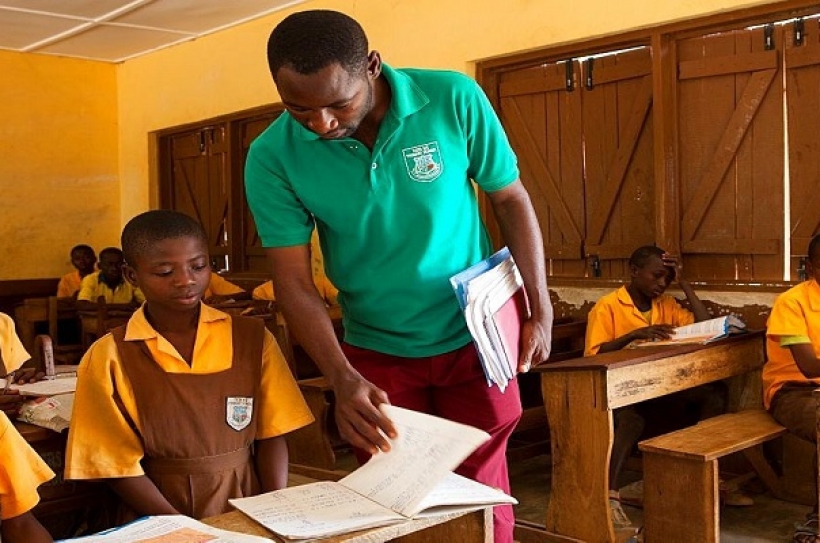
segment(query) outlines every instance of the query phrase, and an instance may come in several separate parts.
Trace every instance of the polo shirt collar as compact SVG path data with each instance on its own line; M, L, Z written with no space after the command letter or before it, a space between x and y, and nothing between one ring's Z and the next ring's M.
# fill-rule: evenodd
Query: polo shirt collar
M638 314L642 314L635 305L628 291L626 286L623 286L618 289L617 294L617 298L620 303L627 306L632 307L634 311ZM661 296L652 299L650 311L655 309L656 306L660 304Z
M416 112L430 102L429 98L407 74L392 68L386 63L382 63L382 72L390 87L392 92L390 108L387 113L399 119L403 119ZM319 135L298 123L289 113L285 112L293 126L294 134L301 139L308 141L315 141L320 139ZM344 138L339 140L329 140L329 143L348 140L350 138Z
M130 341L134 341L152 339L156 339L159 335L146 318L144 310L145 304L138 308L129 320L126 327L125 340ZM199 324L208 323L224 320L228 318L227 314L200 302L200 307Z

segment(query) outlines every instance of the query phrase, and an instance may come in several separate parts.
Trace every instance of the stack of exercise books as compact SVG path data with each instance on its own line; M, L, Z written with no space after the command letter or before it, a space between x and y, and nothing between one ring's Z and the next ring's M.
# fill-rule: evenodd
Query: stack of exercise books
M520 333L522 324L529 316L529 309L521 275L507 247L454 276L450 280L479 354L489 386L496 385L503 392L510 381L516 376L520 349Z

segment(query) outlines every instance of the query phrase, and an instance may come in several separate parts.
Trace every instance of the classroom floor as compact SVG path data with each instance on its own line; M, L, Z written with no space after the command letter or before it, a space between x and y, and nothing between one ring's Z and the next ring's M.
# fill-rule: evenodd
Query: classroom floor
M721 539L722 543L782 543L791 541L795 521L803 520L810 509L806 506L782 501L774 498L764 490L757 480L753 480L744 486L744 492L754 499L755 505L747 507L720 507ZM516 509L516 517L543 525L550 485L550 475L549 456L542 455L511 465L510 470L512 493L520 502ZM642 510L635 507L624 506L624 510L635 525L640 526L642 522ZM640 477L635 473L625 473L626 480Z

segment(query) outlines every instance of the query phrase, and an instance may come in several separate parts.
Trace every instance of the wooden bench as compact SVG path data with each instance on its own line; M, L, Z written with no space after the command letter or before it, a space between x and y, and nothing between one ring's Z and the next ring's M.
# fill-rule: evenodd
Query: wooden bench
M753 409L707 419L694 426L640 442L639 447L643 454L644 482L644 533L646 543L668 541L702 543L719 541L718 459L729 454L756 448L759 454L761 444L785 434L787 430L778 423L764 409ZM746 455L756 459L752 464L767 484L777 479L763 459L761 454Z

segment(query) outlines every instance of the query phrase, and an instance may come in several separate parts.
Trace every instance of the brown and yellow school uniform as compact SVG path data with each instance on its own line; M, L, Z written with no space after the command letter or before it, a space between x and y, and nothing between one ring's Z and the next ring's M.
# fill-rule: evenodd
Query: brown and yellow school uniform
M67 450L66 479L116 478L147 475L176 509L197 519L229 511L228 499L258 493L259 489L250 450L254 441L280 436L314 421L282 354L271 334L256 320L228 315L202 304L192 364L188 365L166 339L155 331L140 308L125 326L98 340L84 357L78 370L78 383Z

